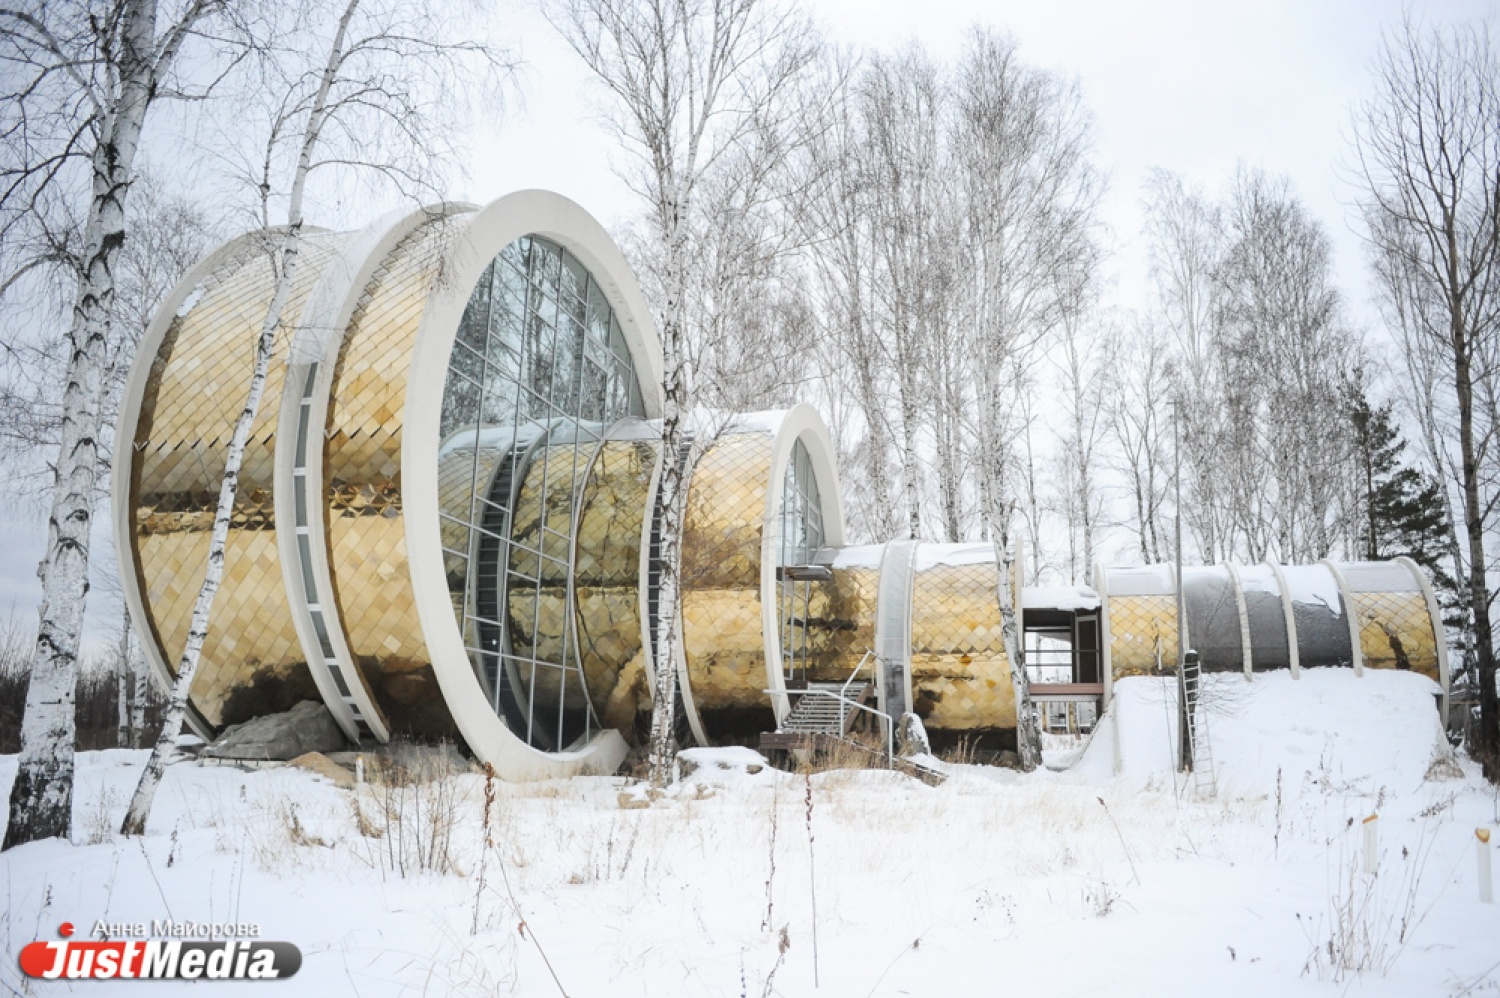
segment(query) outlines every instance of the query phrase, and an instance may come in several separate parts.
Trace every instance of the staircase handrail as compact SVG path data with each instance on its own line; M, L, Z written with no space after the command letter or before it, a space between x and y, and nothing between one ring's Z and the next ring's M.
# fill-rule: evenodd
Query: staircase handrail
M849 688L857 677L860 671L864 666L865 662L871 658L873 654L872 650L867 650L856 665L848 678L844 683L840 690L840 699L846 698L849 693ZM841 729L848 715L844 713L841 717Z

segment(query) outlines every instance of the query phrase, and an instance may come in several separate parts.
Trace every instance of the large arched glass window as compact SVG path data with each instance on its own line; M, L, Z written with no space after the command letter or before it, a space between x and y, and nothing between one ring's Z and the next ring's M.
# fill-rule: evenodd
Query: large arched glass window
M786 467L779 517L781 537L778 565L780 606L779 611L783 673L789 680L806 679L812 650L808 634L813 611L814 588L818 582L799 573L784 571L811 565L825 540L821 501L816 478L808 451L802 441L798 439Z
M599 725L580 659L572 582L579 507L590 470L610 425L645 411L628 346L605 293L579 260L554 242L533 234L508 245L486 269L467 306L452 350L442 404L439 486L444 554L453 608L478 677L493 708L519 736L535 747L560 751L592 735Z

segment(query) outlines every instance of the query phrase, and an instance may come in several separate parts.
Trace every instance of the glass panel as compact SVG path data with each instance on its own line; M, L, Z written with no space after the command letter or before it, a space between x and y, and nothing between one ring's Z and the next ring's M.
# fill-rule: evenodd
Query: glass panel
M456 338L457 342L468 346L481 355L485 348L486 334L489 318L493 264L484 273L471 297L460 322Z
M511 265L517 271L524 274L527 270L531 244L531 236L524 236L501 251L499 259Z
M555 301L559 291L559 269L560 265L559 248L551 242L540 237L533 237L533 250L530 262L530 275L533 282L550 298Z
M611 348L622 364L629 364L630 360L629 348L622 330L619 325L618 320L611 315L610 324L610 340Z
M1183 569L1183 599L1187 617L1187 630L1190 647L1199 652L1202 670L1207 671L1241 671L1244 665L1238 603L1232 583L1225 568L1215 566Z
M533 311L527 317L524 348L525 360L524 376L528 387L543 400L550 399L553 372L557 365L554 350L555 337L552 321Z
M563 317L557 329L556 348L558 363L554 371L553 405L568 414L577 414L579 410L578 382L584 338L582 326L571 318Z
M609 343L609 326L612 312L602 290L591 279L588 290L586 322L591 338L601 343Z
M451 375L459 375L475 383L482 383L485 376L485 360L482 353L477 353L464 344L457 344L450 358L449 370ZM483 350L482 343L478 349Z
M811 564L823 543L822 514L819 494L809 454L799 439L795 444L785 471L779 521L781 533L780 565L798 566ZM812 661L815 635L808 631L815 619L821 619L823 614L814 611L814 605L823 603L822 584L817 582L784 580L780 587L780 615L783 668L788 678L805 678L808 668L818 664ZM825 627L816 636L821 646L829 647L828 634Z
M604 525L617 514L599 503L628 501L615 488L592 483L600 475L645 480L621 451L595 470L589 463L610 420L641 409L629 354L607 298L582 263L549 240L529 235L507 246L490 265L469 299L452 352L442 407L439 469L444 559L450 595L476 671L495 710L516 733L542 749L559 749L601 726L592 704L606 698L636 647L619 640L578 642L584 609L576 607L569 573L577 540L570 534L584 503L594 503ZM588 553L590 629L606 626L598 611L613 605L599 587L611 550ZM624 571L619 586L635 586L634 571ZM618 599L621 605L635 606L634 596Z
M589 281L589 274L580 261L570 253L563 251L562 256L561 284L565 302L569 298L583 300L587 295L587 288Z
M482 397L482 406L478 421L480 427L508 430L513 426L513 422L518 389L514 382L496 377L486 385ZM493 434L489 432L480 438L481 445L503 446L507 440L492 440Z
M609 371L591 359L586 359L583 365L580 388L579 409L581 417L585 420L596 422L603 422L609 413Z
M450 367L445 387L440 419L440 442L445 443L457 434L472 430L478 418L481 393L477 383L464 376L458 368ZM455 348L455 354L468 352L462 348Z

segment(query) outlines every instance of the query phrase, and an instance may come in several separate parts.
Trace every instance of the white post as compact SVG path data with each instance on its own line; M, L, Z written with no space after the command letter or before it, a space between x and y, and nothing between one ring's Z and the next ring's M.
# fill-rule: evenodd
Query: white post
M1491 835L1491 829L1487 827L1476 828L1479 895L1481 903L1493 904L1493 890L1490 841Z
M362 756L357 756L355 762L355 780L357 786L363 785L365 781L364 764Z
M1378 815L1372 814L1363 821L1363 869L1365 873L1373 875L1378 872L1378 858L1377 854L1378 844Z

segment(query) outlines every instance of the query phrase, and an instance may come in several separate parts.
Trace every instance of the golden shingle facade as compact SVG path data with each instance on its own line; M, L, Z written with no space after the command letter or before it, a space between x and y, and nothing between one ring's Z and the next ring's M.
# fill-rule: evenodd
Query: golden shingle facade
M247 237L196 286L191 310L170 317L165 337L151 361L133 441L130 498L135 528L128 537L139 584L146 597L147 629L173 671L187 641L189 622L206 569L209 540L230 437L249 390L257 342L276 277L272 267L277 233L264 238ZM262 403L244 454L238 493L226 543L223 579L190 694L192 708L211 726L233 723L286 708L316 693L291 619L278 548L272 494L277 409L283 385L284 365L271 365ZM300 265L284 315L295 315L345 236L318 233L304 237ZM278 355L287 350L290 324L283 323L277 334Z
M1360 644L1364 667L1370 668L1394 668L1420 672L1436 680L1440 679L1436 641L1432 619L1422 592L1357 592L1352 595L1355 616L1360 628Z
M727 433L713 442L696 462L689 483L683 542L681 615L684 650L693 698L700 712L768 705L761 576L762 545L774 438L765 432Z
M1174 669L1177 659L1177 614L1175 597L1170 594L1111 596L1109 603L1109 623L1114 676L1159 674L1163 666Z
M1015 695L1001 630L1002 623L997 594L998 567L992 562L957 565L939 564L916 573L912 604L912 645L910 666L913 708L929 727L950 730L1015 727Z

